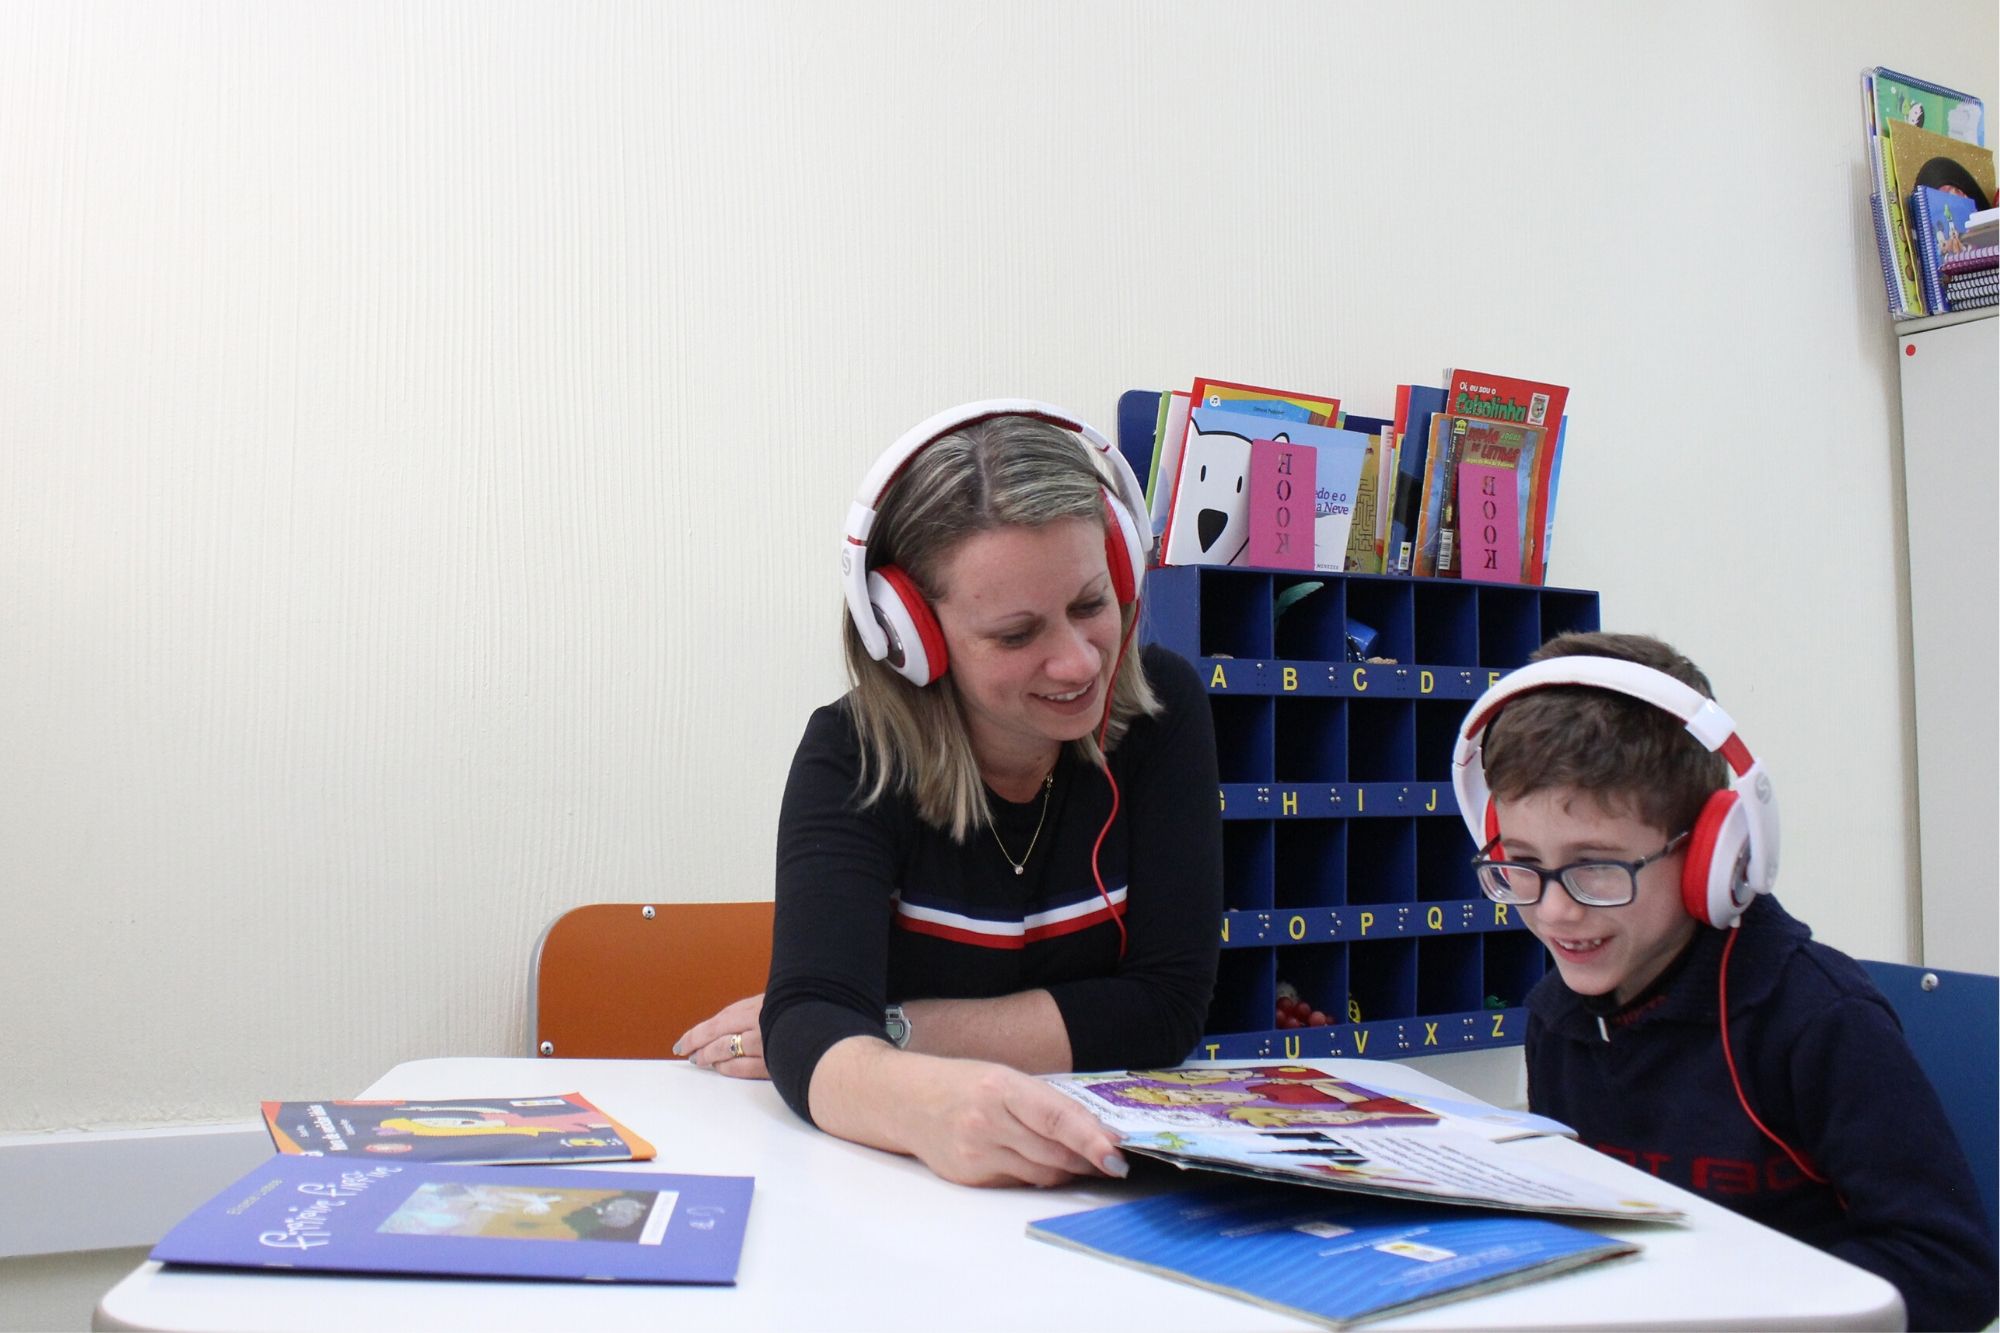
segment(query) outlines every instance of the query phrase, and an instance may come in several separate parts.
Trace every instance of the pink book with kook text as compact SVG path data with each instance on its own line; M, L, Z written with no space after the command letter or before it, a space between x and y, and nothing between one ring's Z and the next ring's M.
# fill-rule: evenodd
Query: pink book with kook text
M1248 540L1245 562L1252 567L1311 570L1315 567L1316 448L1283 440L1258 439L1251 442L1247 500Z

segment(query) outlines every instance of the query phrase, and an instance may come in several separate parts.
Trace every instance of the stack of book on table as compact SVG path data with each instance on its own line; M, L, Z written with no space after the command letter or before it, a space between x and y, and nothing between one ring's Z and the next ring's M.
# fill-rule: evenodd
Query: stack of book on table
M270 1159L190 1214L161 1240L149 1257L160 1262L224 1268L661 1283L734 1283L754 1182L740 1177L586 1170L569 1164L651 1160L655 1149L577 1093L510 1098L472 1097L403 1101L329 1100L262 1104L276 1152Z

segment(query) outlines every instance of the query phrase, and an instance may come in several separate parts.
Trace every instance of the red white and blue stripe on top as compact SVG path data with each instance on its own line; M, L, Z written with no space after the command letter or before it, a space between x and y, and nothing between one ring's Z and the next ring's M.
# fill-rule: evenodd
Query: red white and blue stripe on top
M1128 890L1123 884L1100 896L1094 884L1083 884L1071 902L1000 920L972 916L920 894L901 893L895 898L896 926L902 930L978 947L1017 951L1032 943L1079 932L1123 914Z

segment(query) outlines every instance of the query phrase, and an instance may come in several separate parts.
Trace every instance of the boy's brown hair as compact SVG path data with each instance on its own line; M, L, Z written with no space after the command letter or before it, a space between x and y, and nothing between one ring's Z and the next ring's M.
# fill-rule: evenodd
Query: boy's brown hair
M1728 784L1727 761L1695 741L1680 719L1645 701L1605 689L1582 686L1556 686L1527 693L1508 704L1487 729L1481 758L1492 798L1511 801L1551 788L1570 788L1591 794L1612 811L1634 814L1672 837L1690 828L1710 795ZM1667 644L1649 636L1594 632L1560 634L1531 655L1531 662L1566 656L1600 656L1637 663L1658 670L1713 698L1709 680L1694 663Z

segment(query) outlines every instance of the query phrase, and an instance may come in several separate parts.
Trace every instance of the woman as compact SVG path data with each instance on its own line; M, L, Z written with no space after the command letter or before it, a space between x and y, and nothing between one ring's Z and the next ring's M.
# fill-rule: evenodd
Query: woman
M729 1076L773 1078L789 1106L831 1134L918 1157L943 1177L967 1184L1054 1184L1074 1174L1125 1173L1113 1133L1031 1073L1178 1063L1199 1038L1215 976L1221 903L1221 837L1211 713L1193 668L1164 650L1130 648L1145 557L1143 495L1125 462L1094 431L1041 404L1009 400L956 408L916 427L877 464L857 501L842 555L850 612L843 634L852 690L812 716L792 766L779 823L773 962L768 989L688 1031L674 1049Z

